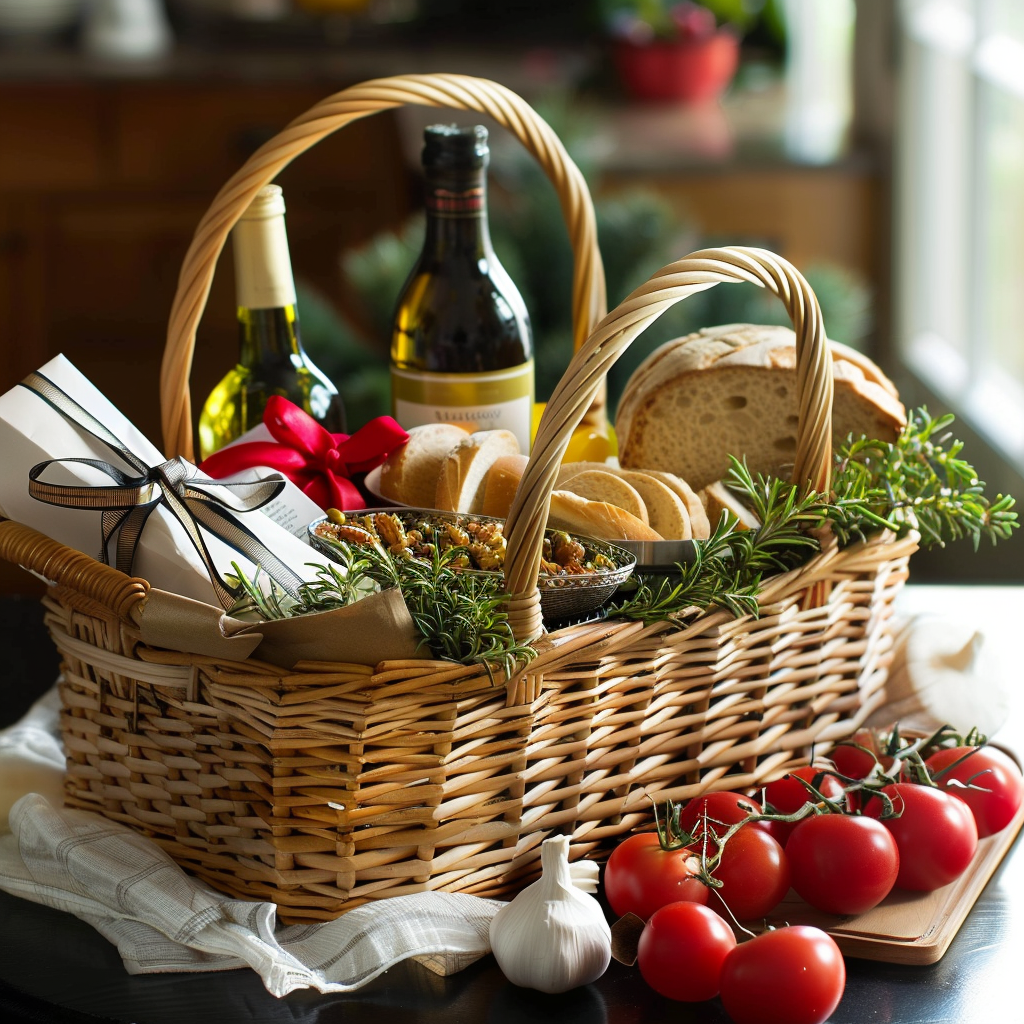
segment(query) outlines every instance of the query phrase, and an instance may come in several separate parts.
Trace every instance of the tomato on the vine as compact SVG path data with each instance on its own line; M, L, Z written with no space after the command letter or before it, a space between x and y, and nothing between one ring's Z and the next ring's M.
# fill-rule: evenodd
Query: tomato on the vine
M847 741L836 745L831 751L829 755L839 773L849 778L859 780L867 777L879 763L885 771L892 765L892 758L884 754L880 748L878 738L870 729L860 729Z
M787 858L780 844L763 830L744 825L728 839L721 849L721 858L712 871L712 876L722 882L722 886L712 890L709 905L729 919L729 913L739 921L754 920L765 916L780 903L790 888L790 870Z
M962 800L972 810L980 839L1000 831L1009 824L1024 801L1024 777L1014 761L998 749L986 746L981 748L961 747L940 749L925 760L925 764L934 781L948 792ZM959 764L954 764L961 758L966 758Z
M786 815L793 814L815 799L800 778L813 785L818 776L822 776L816 788L823 796L832 801L841 803L845 800L843 783L833 775L823 773L823 769L813 766L802 766L793 769L781 778L770 783L764 789L765 802L775 812ZM771 835L784 847L798 822L785 822L777 821L772 823Z
M794 890L808 903L820 910L842 915L863 913L880 903L895 885L901 861L901 855L894 837L884 825L873 818L835 814L820 814L799 822L786 847Z
M699 838L704 831L705 821L711 834L719 838L730 825L743 821L752 814L762 813L760 801L740 793L729 791L721 791L708 794L691 800L681 811L679 821L681 827L689 834Z
M707 907L696 903L678 902L664 907L654 913L643 930L638 944L638 964L644 980L661 995L677 1001L696 1002L713 998L719 991L719 979L723 962L736 944L735 934L723 918Z
M884 787L881 792L887 795L901 816L883 819L881 823L892 835L899 850L899 869L895 885L899 888L916 891L931 891L947 884L960 876L970 863L977 847L978 835L973 815L965 803L945 791L925 785L900 782ZM865 802L864 813L872 819L879 818L885 809L881 797L874 796Z
M664 850L657 833L639 833L628 837L615 847L605 867L603 892L616 916L633 913L646 920L658 909L670 903L684 901L708 904L709 892L707 886L697 877L700 871L700 859L689 849Z
M791 926L765 932L751 940L740 943L725 958L720 977L721 999L726 1011L736 1024L822 1024L832 1014L844 992L846 976L843 958L833 939L820 929L807 926Z

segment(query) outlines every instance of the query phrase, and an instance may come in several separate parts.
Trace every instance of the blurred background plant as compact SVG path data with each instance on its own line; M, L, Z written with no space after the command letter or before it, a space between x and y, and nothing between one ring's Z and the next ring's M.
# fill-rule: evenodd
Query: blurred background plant
M339 385L353 428L390 408L388 357L394 303L423 243L423 216L417 215L408 220L399 234L381 232L360 248L341 253L338 269L355 301L345 309L298 281L304 343L314 361ZM556 194L534 161L518 146L502 146L496 138L490 174L489 208L492 237L497 254L523 295L534 327L537 401L546 401L572 357L571 307L572 254ZM608 196L595 195L599 240L607 278L609 307L615 306L659 268L696 249L718 244L772 245L766 239L703 237L655 193L638 188ZM641 335L613 368L608 379L610 409L613 413L629 374L661 343L704 327L736 322L789 324L779 300L752 285L732 285L703 292L675 305ZM867 282L849 270L823 264L801 268L818 296L830 338L857 347L872 328L872 298ZM590 182L595 178L586 144L590 129L568 98L536 104Z

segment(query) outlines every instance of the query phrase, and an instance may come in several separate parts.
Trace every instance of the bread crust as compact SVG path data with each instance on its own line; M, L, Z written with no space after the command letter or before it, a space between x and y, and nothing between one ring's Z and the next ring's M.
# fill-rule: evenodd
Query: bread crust
M747 458L752 472L785 473L794 460L797 417L795 332L783 327L735 324L706 330L667 343L646 359L630 379L620 402L616 423L622 467L673 472L697 490L727 475L729 455ZM831 342L835 387L833 443L840 443L850 431L892 441L907 420L892 383L868 358Z

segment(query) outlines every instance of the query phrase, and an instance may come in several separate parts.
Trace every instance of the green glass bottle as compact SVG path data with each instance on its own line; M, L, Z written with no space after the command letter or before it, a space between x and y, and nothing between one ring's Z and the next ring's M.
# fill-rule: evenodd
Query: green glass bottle
M203 459L262 422L264 410L270 395L282 395L308 413L332 433L346 432L344 406L335 386L311 361L302 346L284 216L285 206L281 188L272 184L261 189L232 231L240 343L238 364L214 387L204 404L199 421L200 454Z
M486 174L489 157L486 128L436 125L426 128L423 161L426 184L426 231L423 249L401 293L394 318L391 351L392 412L404 428L439 422L457 423L473 430L504 428L516 434L522 452L529 453L534 386L533 350L530 323L523 299L493 251L488 226L486 202Z

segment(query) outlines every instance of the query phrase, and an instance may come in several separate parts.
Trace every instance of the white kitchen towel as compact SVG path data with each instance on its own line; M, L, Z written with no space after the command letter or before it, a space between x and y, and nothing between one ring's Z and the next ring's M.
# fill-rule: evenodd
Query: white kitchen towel
M185 873L155 844L127 828L91 812L57 808L37 793L25 795L11 808L9 833L0 838L0 887L11 894L69 912L89 923L117 946L129 973L226 970L248 965L258 972L270 993L280 996L304 987L326 992L351 992L409 956L424 959L435 973L453 973L489 951L488 924L502 902L462 894L428 893L397 897L356 908L333 922L276 927L275 905L231 899Z

